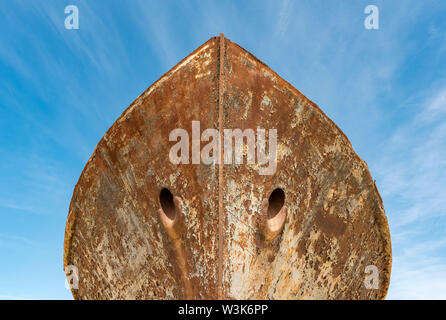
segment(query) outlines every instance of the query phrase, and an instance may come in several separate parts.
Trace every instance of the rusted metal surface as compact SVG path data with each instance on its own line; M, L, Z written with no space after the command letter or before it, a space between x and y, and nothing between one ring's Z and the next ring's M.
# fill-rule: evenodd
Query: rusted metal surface
M221 36L210 40L197 49L138 97L104 135L84 169L74 190L67 221L64 248L64 267L75 265L79 272L79 288L71 290L76 299L379 299L385 297L390 279L391 257L390 235L381 199L364 161L357 156L346 136L317 106L247 51ZM271 175L259 175L256 165L198 164L172 164L169 160L169 132L177 127L191 131L191 121L200 121L201 128L218 128L222 139L222 128L277 128L278 156L277 170ZM379 287L371 289L365 286L365 268L371 264L379 271ZM161 204L160 195L165 187L173 196L171 207ZM277 195L279 205L273 208L271 199ZM283 195L271 192L277 189L283 190Z

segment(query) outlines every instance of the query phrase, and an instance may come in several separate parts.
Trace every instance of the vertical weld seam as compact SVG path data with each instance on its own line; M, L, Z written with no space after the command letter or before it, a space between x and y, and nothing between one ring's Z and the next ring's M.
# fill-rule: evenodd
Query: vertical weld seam
M223 102L224 80L224 34L220 32L219 73L219 98L218 102L219 114L219 137L220 141L219 146L219 177L218 179L219 183L218 198L219 196L218 213L218 271L217 294L217 299L223 299L223 248L224 244L223 239L223 173L223 117Z

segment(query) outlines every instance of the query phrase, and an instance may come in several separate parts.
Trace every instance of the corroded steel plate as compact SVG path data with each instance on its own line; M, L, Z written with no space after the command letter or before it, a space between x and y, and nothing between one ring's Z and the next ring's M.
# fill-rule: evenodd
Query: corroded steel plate
M78 286L72 289L74 297L80 299L380 299L385 297L390 279L391 257L390 235L382 201L365 163L354 151L346 136L317 106L250 53L221 36L209 40L162 77L137 98L104 135L85 167L74 190L66 226L64 249L64 267L75 266L78 274ZM207 128L219 129L219 139L223 140L223 129L277 129L277 167L269 174L259 174L259 163L247 163L246 155L242 164L171 163L169 153L175 143L168 139L173 129L182 128L192 135L192 121L199 121L201 134ZM217 159L223 159L223 147L218 146ZM205 141L198 142L201 149L206 145Z

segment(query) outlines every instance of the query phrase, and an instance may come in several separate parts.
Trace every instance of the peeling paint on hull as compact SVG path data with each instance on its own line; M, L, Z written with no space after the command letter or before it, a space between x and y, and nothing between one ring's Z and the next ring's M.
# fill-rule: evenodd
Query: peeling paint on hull
M75 265L79 271L79 288L71 291L76 299L381 299L386 295L390 279L391 259L390 235L382 201L365 162L357 156L346 136L318 107L246 50L224 38L211 38L146 90L121 116L104 135L85 167L74 190L66 226L64 249L64 266ZM169 160L169 150L173 143L168 141L170 131L176 128L189 130L192 121L200 121L201 128L276 128L278 135L278 165L274 175L259 175L255 165L174 165ZM267 242L259 236L261 205L277 187L284 191L287 214L283 228L277 238ZM160 208L159 195L164 187L182 200L181 212L183 227L177 248L163 227L158 212ZM367 265L377 266L379 273L379 289L366 289L364 282ZM178 263L179 251L186 263Z

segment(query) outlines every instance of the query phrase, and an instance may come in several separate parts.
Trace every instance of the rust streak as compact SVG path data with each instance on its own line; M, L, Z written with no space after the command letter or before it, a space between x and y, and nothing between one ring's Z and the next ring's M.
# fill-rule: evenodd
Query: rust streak
M219 173L218 206L219 210L218 215L218 273L217 298L222 300L223 294L223 225L223 155L223 144L221 143L223 140L223 101L224 79L224 34L220 32L220 52L219 83L219 100L218 104L219 112L219 133L220 137L219 152Z

